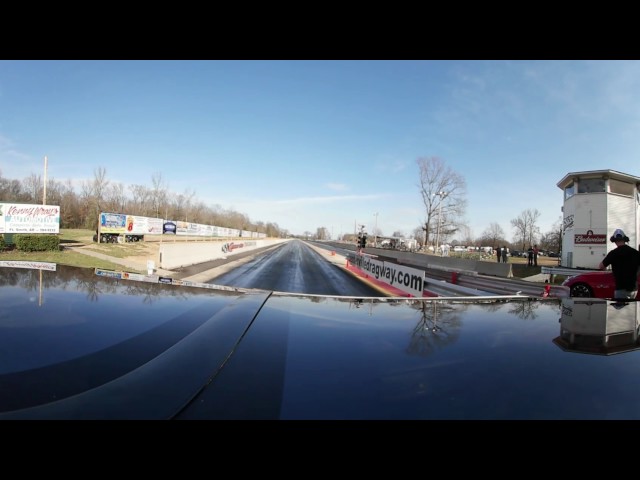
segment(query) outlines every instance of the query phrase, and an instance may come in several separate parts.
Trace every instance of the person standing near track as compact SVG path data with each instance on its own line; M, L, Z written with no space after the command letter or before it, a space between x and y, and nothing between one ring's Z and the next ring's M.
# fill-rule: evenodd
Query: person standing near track
M614 299L635 299L638 289L637 277L640 266L640 252L634 248L628 245L629 239L621 229L616 229L614 233L610 238L610 241L616 244L616 248L610 251L599 264L598 268L603 271L610 265L615 281Z

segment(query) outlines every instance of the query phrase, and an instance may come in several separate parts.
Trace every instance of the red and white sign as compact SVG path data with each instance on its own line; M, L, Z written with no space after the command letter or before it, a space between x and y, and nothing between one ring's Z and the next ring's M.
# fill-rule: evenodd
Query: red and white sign
M602 234L575 234L574 239L574 243L577 245L591 245L606 244L606 235Z

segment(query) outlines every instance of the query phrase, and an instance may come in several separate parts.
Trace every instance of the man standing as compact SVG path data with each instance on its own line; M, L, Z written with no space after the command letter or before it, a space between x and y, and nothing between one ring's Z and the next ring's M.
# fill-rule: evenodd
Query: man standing
M598 266L600 270L605 270L610 264L615 281L615 286L614 299L635 299L638 290L637 277L640 266L640 252L626 244L630 241L621 229L616 229L610 241L616 244L616 248L609 252Z

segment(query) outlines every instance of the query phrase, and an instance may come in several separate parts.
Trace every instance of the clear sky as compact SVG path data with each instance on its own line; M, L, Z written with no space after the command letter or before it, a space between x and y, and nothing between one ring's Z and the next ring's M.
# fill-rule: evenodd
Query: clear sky
M568 172L607 169L640 176L640 61L449 61L271 60L249 61L106 61L4 61L0 61L0 171L3 177L21 180L33 173L43 174L44 155L48 157L48 176L65 182L91 179L96 168L105 167L109 181L150 186L153 173L160 172L172 193L195 190L197 200L246 213L252 221L274 222L296 235L325 226L333 236L354 231L354 223L365 224L370 233L376 223L385 236L399 230L407 236L426 219L418 185L417 158L437 156L466 179L468 206L466 218L472 237L479 237L492 221L500 224L510 241L515 233L509 222L526 209L538 209L543 234L561 217L562 192L556 185Z

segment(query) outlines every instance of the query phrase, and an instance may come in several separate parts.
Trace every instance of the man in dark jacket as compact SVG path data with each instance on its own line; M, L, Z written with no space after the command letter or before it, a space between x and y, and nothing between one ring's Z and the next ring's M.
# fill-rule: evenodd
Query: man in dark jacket
M614 299L635 299L638 290L637 277L640 266L640 252L627 244L630 240L621 229L616 229L610 240L612 242L616 244L616 248L610 251L605 257L599 265L599 269L604 270L610 265L615 279L615 286Z

